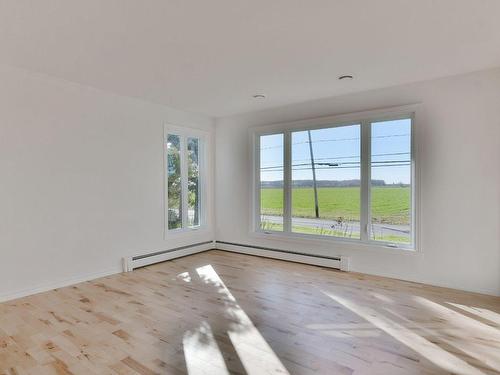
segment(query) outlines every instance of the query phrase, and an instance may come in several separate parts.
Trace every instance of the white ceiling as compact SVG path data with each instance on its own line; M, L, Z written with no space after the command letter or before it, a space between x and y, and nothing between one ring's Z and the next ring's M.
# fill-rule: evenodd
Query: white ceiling
M500 66L500 0L196 0L0 0L0 63L21 67L114 92L212 116L223 116L331 96ZM343 74L355 74L355 81L341 82L336 78ZM261 102L250 98L254 93L266 93L268 98Z

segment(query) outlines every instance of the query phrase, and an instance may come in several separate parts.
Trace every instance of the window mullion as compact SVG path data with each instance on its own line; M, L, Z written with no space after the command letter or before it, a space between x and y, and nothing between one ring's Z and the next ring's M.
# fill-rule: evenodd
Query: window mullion
M255 157L254 166L254 172L255 190L254 213L255 211L254 221L255 231L259 231L262 229L261 198L261 189L260 166L260 135L254 135L254 159Z
M411 124L410 132L411 136L410 150L411 170L410 184L411 194L411 203L410 209L411 215L410 220L411 240L411 244L415 249L418 246L417 241L417 222L416 195L417 183L416 156L415 128L414 117L413 113L410 118Z
M284 134L284 179L283 183L284 193L284 213L283 211L284 218L283 223L284 227L283 228L284 232L291 232L292 224L291 226L292 202L291 189L292 185L291 181L292 177L291 162L291 132L287 131Z
M360 229L360 235L361 241L368 241L370 238L370 232L369 228L370 220L370 209L371 193L370 189L371 173L371 123L368 121L363 121L361 125L361 206Z
M202 137L198 137L198 159L199 177L198 185L200 200L198 209L199 211L199 222L198 224L200 227L204 225L208 222L206 211L207 203L207 191L205 186L207 181L206 172L207 165L206 156L206 140Z
M182 214L182 228L187 228L188 224L188 174L187 141L187 137L183 136L182 135L180 144L181 144L180 152L181 174L181 184Z

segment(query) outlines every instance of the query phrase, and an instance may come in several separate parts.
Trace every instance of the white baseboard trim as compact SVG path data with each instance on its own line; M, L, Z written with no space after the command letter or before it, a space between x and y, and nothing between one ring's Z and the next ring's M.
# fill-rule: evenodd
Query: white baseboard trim
M123 258L123 272L129 272L141 267L174 259L210 250L215 248L215 241L206 241L201 243L190 245L188 245L173 249L147 254Z
M28 288L8 293L0 294L0 302L4 302L9 301L28 296L64 287L100 278L108 276L119 273L122 271L119 267L116 267L111 269L105 270L99 272L86 274L71 278L36 286L32 288Z
M258 256L294 262L320 266L325 267L332 268L344 271L349 271L349 258L344 256L336 257L315 256L287 251L243 244L239 244L220 241L216 241L216 248L220 250Z
M11 292L0 294L0 302L11 301L20 298L92 280L123 272L128 272L140 267L162 262L214 249L283 260L349 271L349 257L330 257L314 256L275 249L271 249L248 245L228 243L226 242L207 241L202 243L190 245L154 253L123 258L123 269L116 267L98 272L90 273L33 287Z
M117 267L74 277L67 279L47 283L33 287L5 293L0 293L0 303L13 300L32 295L72 285L124 272L130 271L136 268L177 258L213 249L215 248L214 241L208 241L201 244L190 245L175 249L155 253L148 255L140 255L136 257L127 257L123 258L123 263L122 268ZM133 267L127 270L126 267Z

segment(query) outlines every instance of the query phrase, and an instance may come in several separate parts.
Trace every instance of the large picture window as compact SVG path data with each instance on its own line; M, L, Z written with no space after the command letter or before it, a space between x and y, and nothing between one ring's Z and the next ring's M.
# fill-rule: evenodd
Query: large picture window
M380 117L351 122L318 126L297 127L256 135L257 175L258 180L256 218L258 232L279 233L300 236L316 236L385 245L390 247L415 248L415 227L413 133L413 114L391 117Z
M203 223L202 210L203 205L202 190L202 154L203 143L200 137L173 131L166 131L165 136L165 159L166 169L165 173L166 217L166 226L168 231L173 231L185 229L192 229L200 227Z

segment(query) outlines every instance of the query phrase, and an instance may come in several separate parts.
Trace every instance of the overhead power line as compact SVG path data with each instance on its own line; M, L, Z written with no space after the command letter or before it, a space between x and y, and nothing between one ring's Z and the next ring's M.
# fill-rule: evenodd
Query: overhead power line
M355 137L351 138L331 139L326 139L322 140L312 141L313 144L316 143L335 142L360 140L360 137ZM389 138L398 137L403 137L410 136L409 132L403 134L384 135L380 136L372 136L371 139ZM262 147L260 148L261 150L277 148L283 148L283 144L275 146ZM298 142L292 143L292 145L307 144L311 143L308 141L301 141L303 142Z
M359 166L336 166L334 167L317 167L314 169L318 170L322 170L329 169L327 170L336 169L358 169L361 167ZM398 164L390 164L374 165L370 166L373 168L386 167L391 167L410 166L411 164L412 163L405 162L404 163ZM281 166L280 169L276 169L268 170L262 169L261 172L283 172L284 170ZM311 170L310 166L305 168L300 166L297 168L292 168L292 171L303 170Z
M357 155L353 155L355 156L332 157L319 158L315 158L315 160L340 160L347 159L358 158L361 156ZM391 156L408 155L411 153L409 152L398 152L396 153L387 153L375 154L371 155L372 159L373 157L386 156ZM310 159L295 159L297 160L292 160L292 164L294 162L309 162L306 164L310 164ZM266 167L262 167L262 169L264 168L268 168ZM344 163L346 162L341 162Z
M360 167L360 162L354 162L332 163L324 163L318 162L313 164L316 165L334 168L343 166L350 165L354 168ZM372 161L372 167L382 164L387 164L382 166L399 165L406 165L412 161L410 160L391 160L387 161ZM271 166L259 168L262 170L269 170L273 169L278 168L282 169L283 168L282 164L277 166ZM299 164L292 164L292 167L308 166L312 163L301 163ZM326 167L322 169L327 169Z
M315 158L315 160L336 160L345 159L360 158L360 155L354 155L352 156L343 156L333 157ZM374 154L370 155L373 157L382 156L389 156L404 155L408 155L411 153L409 152L398 152L396 153L388 153ZM294 162L304 161L308 161L311 159L295 159Z

